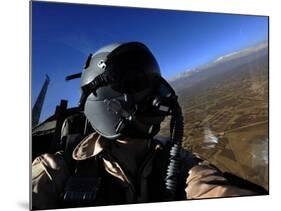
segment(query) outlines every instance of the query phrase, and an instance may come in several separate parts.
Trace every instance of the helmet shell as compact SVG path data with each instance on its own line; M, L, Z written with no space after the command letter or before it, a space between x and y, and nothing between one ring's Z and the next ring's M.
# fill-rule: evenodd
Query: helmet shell
M140 101L144 100L147 96L153 92L153 81L155 77L160 76L160 69L158 64L152 53L150 51L144 44L137 42L128 42L130 43L118 44L111 44L100 49L93 54L89 56L84 69L82 73L80 85L82 87L90 83L99 75L109 70L116 82L99 88L96 90L96 94L90 94L87 98L84 107L84 112L92 127L101 135L110 139L116 139L122 134L116 132L116 126L120 120L121 116L109 110L105 104L105 100L120 99L120 100L124 99L124 94L143 96L133 103L135 107Z

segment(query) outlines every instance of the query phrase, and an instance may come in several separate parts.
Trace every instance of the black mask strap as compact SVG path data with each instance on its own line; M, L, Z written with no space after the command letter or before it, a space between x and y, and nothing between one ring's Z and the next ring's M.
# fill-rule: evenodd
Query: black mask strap
M95 96L96 95L96 91L101 87L106 86L113 83L114 80L113 79L110 75L109 71L107 69L106 71L99 75L94 78L91 82L87 84L82 87L81 88L83 92L80 98L79 105L80 108L83 108L85 104L87 98L92 92Z

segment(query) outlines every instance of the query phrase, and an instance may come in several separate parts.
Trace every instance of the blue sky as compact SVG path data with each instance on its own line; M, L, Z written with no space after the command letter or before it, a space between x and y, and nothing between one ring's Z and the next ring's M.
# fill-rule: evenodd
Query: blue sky
M159 63L163 77L168 79L187 69L193 68L206 63L218 57L249 46L268 40L268 18L260 16L250 16L182 11L158 10L87 5L40 2L32 2L32 106L36 99L45 78L45 74L49 75L51 80L41 115L41 121L53 113L60 99L67 99L70 107L76 106L80 96L79 79L68 82L64 81L65 76L82 71L83 66L88 54L107 44L132 41L139 41L145 43L151 50Z

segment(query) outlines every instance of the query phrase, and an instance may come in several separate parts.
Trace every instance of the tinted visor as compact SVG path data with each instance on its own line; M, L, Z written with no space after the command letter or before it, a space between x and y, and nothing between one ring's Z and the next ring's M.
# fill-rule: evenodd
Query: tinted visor
M136 42L123 45L117 48L110 54L108 56L106 63L107 68L106 69L110 71L111 75L115 82L110 86L115 90L122 93L134 93L139 92L152 86L156 77L160 75L159 66L154 57L147 47L140 43L134 43Z

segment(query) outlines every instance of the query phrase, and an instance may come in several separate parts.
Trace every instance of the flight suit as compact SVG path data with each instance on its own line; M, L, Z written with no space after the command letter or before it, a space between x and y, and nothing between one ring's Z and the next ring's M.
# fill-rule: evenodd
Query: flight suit
M94 198L98 202L86 204L89 206L115 204L139 203L164 201L164 182L166 169L158 165L166 166L166 162L161 153L164 149L162 144L158 143L154 143L150 145L150 150L137 173L138 179L132 177L128 174L124 165L122 166L111 152L114 150L107 140L102 137L97 133L92 133L81 141L76 147L72 154L73 159L84 164L85 175L91 177L97 173L95 172L91 175L86 172L95 171L97 160L98 160L100 172L100 176L94 182L102 180L101 184L99 183L97 190L93 190L92 195L98 193ZM68 167L63 157L62 153L59 152L53 155L49 154L44 154L36 158L32 164L32 208L37 209L57 208L64 207L61 199L67 198L68 182L72 176ZM186 171L181 174L180 178L185 184L179 182L184 194L176 199L177 200L235 196L250 195L257 195L254 191L241 188L230 185L227 179L223 177L220 171L208 165L199 165L190 166ZM80 186L87 186L91 180L84 180L85 184L82 182ZM69 191L75 199L75 193ZM73 204L65 207L76 207Z

